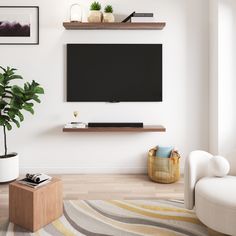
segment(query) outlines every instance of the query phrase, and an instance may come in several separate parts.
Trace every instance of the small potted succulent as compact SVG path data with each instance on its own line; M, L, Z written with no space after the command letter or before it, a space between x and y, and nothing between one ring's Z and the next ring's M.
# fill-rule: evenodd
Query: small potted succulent
M110 23L115 21L115 19L113 13L113 9L111 5L107 5L104 10L103 18L103 22L107 22Z
M90 7L90 10L88 18L88 22L95 22L93 23L101 22L102 20L102 12L100 11L101 9L101 5L100 3L95 1L95 2L92 3Z
M1 71L0 74L0 125L3 129L3 134L4 152L0 156L0 183L7 182L11 181L19 177L19 157L17 153L13 152L9 153L7 146L7 138L6 131L12 130L12 124L14 124L19 128L21 123L24 119L22 112L24 110L34 114L34 109L33 111L34 103L32 102L40 102L38 94L43 94L44 92L43 88L37 83L33 80L32 82L26 82L22 87L17 84L13 84L13 80L23 79L22 76L15 74L16 69L10 68L11 67L4 68L0 66Z

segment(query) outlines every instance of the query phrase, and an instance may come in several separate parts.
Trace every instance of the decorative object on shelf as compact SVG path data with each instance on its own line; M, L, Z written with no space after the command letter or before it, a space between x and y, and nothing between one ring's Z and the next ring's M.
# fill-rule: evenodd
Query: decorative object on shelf
M131 18L132 16L133 18L133 16L135 12L136 11L133 12L122 21L122 23L130 22Z
M13 44L39 44L39 7L35 6L0 6L0 44L8 44L6 45Z
M87 128L87 124L83 122L69 122L71 123L67 123L64 127L66 129L73 129L73 128L77 129L81 129L82 127L82 129Z
M138 23L143 23L148 22L146 23L154 22L154 14L152 13L136 13L135 11L133 12L121 22L125 23L127 22Z
M152 13L134 13L130 20L133 23L139 23L150 22L154 22L154 14Z
M74 111L73 114L74 118L76 119L78 117L79 113L78 111Z
M0 124L3 128L4 140L4 153L0 157L0 182L8 182L18 178L19 174L19 170L18 163L19 162L17 153L8 153L7 147L6 130L11 130L13 122L19 129L21 123L24 119L22 112L22 110L26 110L32 114L35 114L33 109L34 105L33 101L40 103L38 94L43 94L44 92L43 88L39 84L33 80L32 83L26 82L22 88L18 84L12 84L13 80L18 79L23 79L22 76L15 74L16 69L10 68L4 68L0 66L2 71L0 74L0 108L1 112L0 117Z
M80 5L76 3L74 4L72 4L70 8L70 22L82 22L82 10Z
M73 115L75 119L76 120L69 123L68 123L63 127L66 128L86 128L87 126L87 124L83 122L79 122L77 118L78 118L79 113L78 111L74 111L73 114Z
M101 5L100 3L95 1L95 2L92 3L90 7L90 10L88 18L88 22L99 23L97 22L102 22L102 12L100 11L101 9Z
M115 21L115 18L113 14L113 9L111 5L107 5L104 10L103 18L103 22L110 23Z
M150 179L156 182L161 183L172 183L178 181L180 177L180 156L177 150L173 149L171 153L169 158L156 156L156 155L158 151L158 147L151 149L148 154L148 175ZM164 153L163 150L162 153Z

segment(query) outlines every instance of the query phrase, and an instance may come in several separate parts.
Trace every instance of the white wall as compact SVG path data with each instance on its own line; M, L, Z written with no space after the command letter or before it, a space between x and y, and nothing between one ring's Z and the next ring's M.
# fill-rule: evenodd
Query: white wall
M209 151L214 154L218 154L219 148L219 127L218 123L219 119L219 115L218 101L219 103L218 94L219 94L218 89L219 88L218 83L218 46L218 9L218 0L210 0L209 3Z
M114 6L115 12L125 16L134 10L142 12L154 12L157 20L166 21L168 26L162 31L66 31L62 26L62 22L68 18L68 9L71 2L64 0L37 0L33 2L29 0L12 0L10 4L8 0L1 0L1 5L40 5L40 46L0 46L0 64L5 66L9 65L18 68L20 73L28 80L34 79L43 85L46 92L41 105L37 105L35 117L27 114L21 128L10 132L8 136L9 149L20 153L20 165L22 171L35 170L53 173L59 172L72 173L137 173L146 171L146 157L148 149L158 144L177 146L184 158L191 150L198 149L208 150L208 3L204 0L153 0L139 1L131 0L109 1ZM164 72L163 83L164 95L162 103L122 103L118 104L100 103L66 103L65 98L65 58L66 54L65 47L66 43L163 43L164 51L163 60ZM79 110L81 121L142 121L146 124L159 124L166 125L167 133L137 133L133 134L107 133L62 133L62 125L71 120L73 110ZM80 1L87 9L90 1L82 0ZM104 0L100 2L104 5L109 2Z
M218 37L219 45L218 43L219 57L219 119L219 152L224 155L230 152L234 149L236 149L236 141L235 137L236 129L236 106L235 108L236 95L235 91L236 83L235 77L236 71L236 47L235 43L236 37L236 2L232 0L219 0L219 30Z
M210 5L210 48L210 118L209 122L210 126L210 151L216 154L226 155L236 151L236 138L235 140L236 125L235 121L236 117L236 109L235 105L236 95L235 90L236 82L235 78L236 68L236 58L235 54L236 50L235 42L236 36L236 2L233 0L211 0Z

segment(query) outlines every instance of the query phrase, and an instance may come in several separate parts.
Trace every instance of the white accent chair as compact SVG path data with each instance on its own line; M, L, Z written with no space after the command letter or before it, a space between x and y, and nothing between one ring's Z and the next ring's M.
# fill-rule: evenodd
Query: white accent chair
M208 227L213 230L221 233L236 236L236 155L233 154L226 158L229 162L230 166L230 174L220 178L219 177L209 176L208 164L213 155L204 151L193 151L187 158L185 164L184 178L185 184L185 207L192 210L195 205L196 214L200 221Z

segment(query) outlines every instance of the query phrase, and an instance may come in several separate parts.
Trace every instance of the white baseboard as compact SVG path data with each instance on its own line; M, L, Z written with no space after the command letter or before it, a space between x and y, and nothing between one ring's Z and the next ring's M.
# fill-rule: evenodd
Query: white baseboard
M71 167L65 168L61 168L41 167L37 168L33 167L23 167L25 168L20 168L20 174L33 173L37 173L56 174L142 174L147 173L147 168L138 167L128 168L123 167L113 168L108 167L102 168L97 167L79 168L69 168Z
M130 168L122 167L115 168L114 166L113 168L107 167L103 168L95 167L75 168L69 168L71 167L65 168L61 168L41 167L37 168L33 167L23 167L25 168L20 168L20 174L33 173L38 173L57 174L147 174L147 168L137 167ZM180 169L181 174L185 173L184 172L184 168L182 166Z

